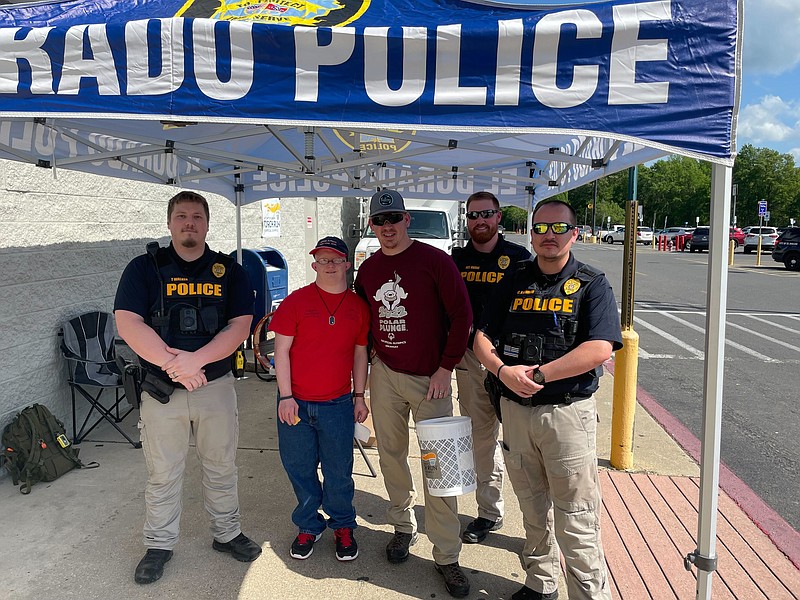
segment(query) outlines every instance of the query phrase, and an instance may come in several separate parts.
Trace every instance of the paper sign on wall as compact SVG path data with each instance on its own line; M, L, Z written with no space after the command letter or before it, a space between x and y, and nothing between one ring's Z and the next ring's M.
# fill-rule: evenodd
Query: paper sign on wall
M281 224L280 199L268 199L261 202L262 208L262 238L280 237L281 233Z

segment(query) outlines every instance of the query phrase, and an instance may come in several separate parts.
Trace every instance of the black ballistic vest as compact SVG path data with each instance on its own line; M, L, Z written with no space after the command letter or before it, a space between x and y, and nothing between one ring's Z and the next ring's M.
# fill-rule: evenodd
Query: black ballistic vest
M152 309L146 323L157 331L162 340L171 347L194 352L209 343L219 331L227 325L225 309L229 292L228 277L234 259L228 256L214 251L209 258L204 257L199 260L206 261L190 275L183 272L167 248L159 248L154 254L149 247L148 252L154 259L159 275L161 296ZM208 382L218 378L231 370L231 358L227 357L204 366ZM167 378L159 368L154 366L160 377Z
M515 274L515 291L499 337L495 342L498 354L506 365L544 365L566 354L580 343L577 336L582 296L587 287L601 272L587 265L577 262L575 271L562 275L555 283L545 282L540 274L538 282L532 261ZM535 397L557 397L565 394L590 395L598 388L600 373L597 368L578 376L546 383L544 388ZM503 388L502 394L508 398L521 399L516 394L500 383Z

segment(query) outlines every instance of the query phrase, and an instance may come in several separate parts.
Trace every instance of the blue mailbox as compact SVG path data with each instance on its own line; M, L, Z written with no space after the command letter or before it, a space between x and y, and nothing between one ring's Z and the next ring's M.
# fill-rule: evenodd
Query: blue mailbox
M288 265L286 259L280 251L270 247L264 247L259 249L242 249L242 264L247 273L256 292L254 313L254 317L251 327L251 332L264 315L276 309L278 305L288 294ZM231 256L236 257L236 251L232 251Z

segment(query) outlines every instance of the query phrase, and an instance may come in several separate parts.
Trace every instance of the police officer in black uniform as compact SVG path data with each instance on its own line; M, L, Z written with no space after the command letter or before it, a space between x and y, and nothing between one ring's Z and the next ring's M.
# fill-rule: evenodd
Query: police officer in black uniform
M474 332L473 326L468 349L455 371L458 384L458 397L461 414L471 418L475 467L478 483L476 494L479 515L463 530L462 540L467 543L478 543L484 540L489 532L501 528L504 508L502 495L503 475L503 459L498 441L500 426L495 409L484 386L486 371L471 349ZM463 248L454 248L452 254L467 288L475 322L477 323L489 297L497 290L502 279L511 275L522 261L530 258L530 252L521 246L508 241L497 231L502 215L498 199L489 191L480 191L469 196L466 203L467 228L470 239Z
M603 363L623 344L615 298L609 283L602 273L575 260L570 250L577 236L575 211L563 201L540 203L533 212L531 239L536 258L505 280L485 310L474 343L475 353L488 370L501 395L505 465L524 516L526 536L522 559L526 574L525 586L512 595L512 600L556 600L560 569L559 547L563 553L570 600L607 600L611 599L600 535L601 500L595 441L597 416L593 394L597 389Z
M204 506L211 517L212 547L245 563L257 559L262 549L241 532L235 459L238 440L237 400L231 370L231 356L249 334L253 310L253 289L243 268L226 255L211 251L205 243L210 212L205 197L185 190L168 201L167 224L173 240L169 247L148 246L148 252L132 260L123 273L115 300L115 316L119 334L140 358L144 373L140 411L140 431L148 470L144 543L148 551L136 567L134 580L143 585L159 580L178 540L181 509L181 487L190 438L194 438L203 473Z

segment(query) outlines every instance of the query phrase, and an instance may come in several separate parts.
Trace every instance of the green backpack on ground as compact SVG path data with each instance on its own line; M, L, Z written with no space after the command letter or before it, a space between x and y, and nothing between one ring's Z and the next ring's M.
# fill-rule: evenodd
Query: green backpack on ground
M15 486L21 482L20 492L29 495L32 485L41 481L50 482L73 469L86 467L91 468L99 466L96 462L85 466L78 458L78 449L74 448L65 433L64 425L43 405L35 404L22 410L5 428L2 435L4 465L11 475Z

